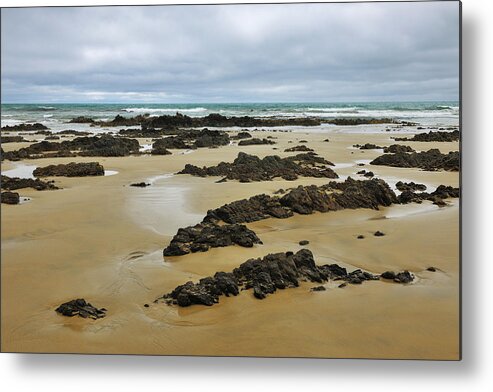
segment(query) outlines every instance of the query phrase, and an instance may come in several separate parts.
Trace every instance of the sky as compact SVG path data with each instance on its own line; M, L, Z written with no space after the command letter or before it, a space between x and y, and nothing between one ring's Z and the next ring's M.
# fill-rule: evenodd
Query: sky
M1 103L54 103L73 102L102 103L297 102L349 102L459 100L459 6L457 1L415 3L304 4L252 5L121 7L84 7L1 9Z

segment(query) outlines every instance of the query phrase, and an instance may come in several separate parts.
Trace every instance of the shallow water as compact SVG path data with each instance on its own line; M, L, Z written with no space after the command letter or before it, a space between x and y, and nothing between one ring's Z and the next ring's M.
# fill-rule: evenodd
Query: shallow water
M138 224L162 235L171 236L175 234L178 228L196 224L202 220L202 214L192 213L187 207L187 195L193 187L185 183L184 179L193 181L197 179L181 176L175 176L171 173L161 175L147 178L143 181L152 185L144 188L133 188L129 194L128 205L128 211Z
M20 163L22 164L16 164L14 168L3 172L1 173L9 177L28 178L33 179L35 178L33 174L33 171L39 166L33 165L28 165L24 164Z

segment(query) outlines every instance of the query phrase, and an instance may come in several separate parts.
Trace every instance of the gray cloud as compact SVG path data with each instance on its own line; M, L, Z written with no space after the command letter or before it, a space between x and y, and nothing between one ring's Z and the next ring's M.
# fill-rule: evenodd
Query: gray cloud
M322 4L207 6L120 7L2 9L2 102L218 102L291 101L458 100L459 78L459 24L458 1L413 3Z

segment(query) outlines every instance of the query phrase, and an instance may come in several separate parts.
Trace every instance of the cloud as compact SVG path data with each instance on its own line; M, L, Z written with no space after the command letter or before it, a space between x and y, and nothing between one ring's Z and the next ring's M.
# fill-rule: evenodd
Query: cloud
M459 23L458 2L425 2L421 3L391 3L186 6L2 9L2 102L257 102L387 100L458 100L459 78Z

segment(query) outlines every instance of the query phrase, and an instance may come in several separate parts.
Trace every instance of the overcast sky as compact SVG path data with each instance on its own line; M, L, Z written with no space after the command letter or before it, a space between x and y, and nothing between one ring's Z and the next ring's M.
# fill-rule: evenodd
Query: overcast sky
M459 82L459 21L458 2L437 2L419 3L250 5L62 8L2 9L1 30L2 102L193 102L317 102L427 100L458 100Z

